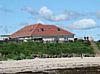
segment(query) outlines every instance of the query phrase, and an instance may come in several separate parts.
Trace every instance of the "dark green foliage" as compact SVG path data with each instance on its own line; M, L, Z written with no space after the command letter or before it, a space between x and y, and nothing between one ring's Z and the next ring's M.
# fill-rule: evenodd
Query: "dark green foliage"
M100 42L96 42L96 43L100 50Z
M99 42L100 42L100 40L96 41Z
M50 55L54 55L69 54L73 54L71 53L80 54L84 53L87 54L92 54L94 53L92 48L91 47L88 43L80 42L75 42L61 43L48 43L34 42L20 42L18 43L5 43L0 45L0 58L1 60L16 59L14 60L26 59L33 58L31 57L35 54L40 55L46 54Z

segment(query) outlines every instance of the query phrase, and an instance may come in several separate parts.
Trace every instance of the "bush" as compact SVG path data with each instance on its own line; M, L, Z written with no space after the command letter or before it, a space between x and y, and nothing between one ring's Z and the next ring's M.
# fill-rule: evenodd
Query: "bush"
M75 42L61 43L46 43L32 42L27 42L13 43L5 43L0 45L1 48L0 49L1 56L0 60L11 59L18 60L23 59L32 58L33 53L34 54L41 55L45 54L50 55L57 55L66 54L70 54L74 53L77 54L81 54L83 53L88 54L86 53L92 54L94 53L92 48L91 47L88 43L80 42L81 41L77 42L79 41Z

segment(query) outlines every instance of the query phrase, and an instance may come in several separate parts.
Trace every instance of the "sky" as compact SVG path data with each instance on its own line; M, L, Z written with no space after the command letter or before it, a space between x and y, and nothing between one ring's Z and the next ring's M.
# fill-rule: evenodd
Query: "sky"
M99 40L100 38L100 0L0 0L0 35L9 34L11 34L15 32L23 27L31 24L40 23L47 24L52 25L50 24L56 25L69 31L73 32L75 35L75 37L80 37L89 36L94 38L94 40Z

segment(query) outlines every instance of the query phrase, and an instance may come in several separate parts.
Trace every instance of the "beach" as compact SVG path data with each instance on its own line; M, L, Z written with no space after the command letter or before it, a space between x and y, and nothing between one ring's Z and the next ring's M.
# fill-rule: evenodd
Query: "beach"
M72 57L70 58L38 58L32 59L18 60L1 61L0 62L0 73L12 73L25 72L29 72L27 71L33 72L37 72L50 70L61 69L67 69L72 68L70 69L76 68L80 68L85 67L83 68L88 67L94 67L98 66L96 67L100 66L100 57L82 57L84 58L78 57Z

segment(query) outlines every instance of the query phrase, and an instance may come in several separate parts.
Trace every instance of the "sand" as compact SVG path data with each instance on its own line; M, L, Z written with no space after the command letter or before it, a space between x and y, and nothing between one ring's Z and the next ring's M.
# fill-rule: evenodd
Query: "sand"
M19 61L14 60L4 61L0 61L0 73L12 73L23 72L30 71L35 72L48 70L55 69L63 69L67 68L65 69L70 68L74 68L87 67L100 66L100 57L84 57L83 59L80 57L74 57L70 58L38 58L32 59L18 60Z

